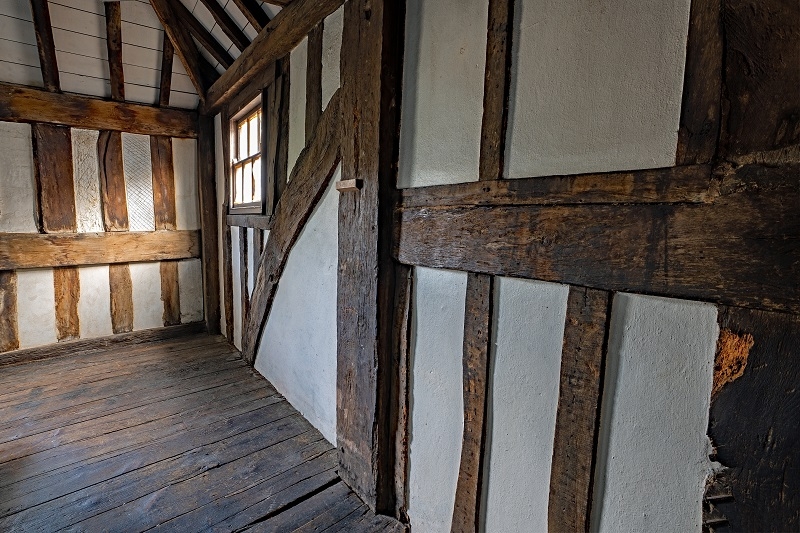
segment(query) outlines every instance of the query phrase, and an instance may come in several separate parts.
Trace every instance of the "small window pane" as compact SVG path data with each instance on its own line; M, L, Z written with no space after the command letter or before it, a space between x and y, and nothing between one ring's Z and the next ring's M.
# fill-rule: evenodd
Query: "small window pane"
M249 132L250 142L249 147L250 147L248 155L249 156L255 155L259 150L259 134L260 130L259 125L259 115L255 114L249 121Z
M253 202L253 191L252 168L252 164L253 163L249 162L244 165L243 190L242 194L243 202L248 203Z
M234 188L234 204L239 204L243 203L242 196L242 168L239 166L235 167Z
M254 189L254 201L260 202L262 198L261 186L262 176L262 171L261 158L259 157L253 160Z
M240 160L245 158L249 155L248 152L248 131L247 124L249 124L245 121L240 124L239 129L239 147L238 159Z

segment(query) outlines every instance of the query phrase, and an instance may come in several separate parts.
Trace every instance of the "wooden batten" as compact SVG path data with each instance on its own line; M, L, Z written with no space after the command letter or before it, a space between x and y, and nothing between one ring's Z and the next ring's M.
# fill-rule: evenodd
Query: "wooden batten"
M199 122L199 133L197 149L198 162L197 167L198 190L200 207L200 217L202 232L202 248L204 313L207 332L217 335L220 331L220 291L218 245L218 230L216 180L215 143L214 121L213 117L202 116Z
M0 83L0 120L10 122L43 123L88 129L121 131L149 135L161 135L185 138L195 138L197 134L197 114L191 111L176 109L161 109L146 105L111 101L79 95L53 93L40 89L5 83Z

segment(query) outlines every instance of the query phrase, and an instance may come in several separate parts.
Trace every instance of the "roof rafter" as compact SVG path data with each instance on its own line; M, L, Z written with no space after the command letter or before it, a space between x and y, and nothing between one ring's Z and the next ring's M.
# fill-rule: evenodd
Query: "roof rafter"
M180 1L173 2L174 12L178 20L183 22L187 25L190 35L196 39L203 48L207 51L226 69L230 67L234 60L232 56L227 51Z
M61 92L60 82L54 43L48 3L47 0L30 0L32 15L40 60L40 65L45 89L52 92Z
M217 23L226 35L241 52L249 46L250 41L244 33L220 4L217 0L201 0L211 13Z
M113 1L104 3L106 22L106 39L110 77L110 82L112 99L116 101L125 101L122 49L121 16L121 10L119 1Z
M271 20L268 14L263 11L256 0L233 0L235 4L240 10L257 32L260 32Z

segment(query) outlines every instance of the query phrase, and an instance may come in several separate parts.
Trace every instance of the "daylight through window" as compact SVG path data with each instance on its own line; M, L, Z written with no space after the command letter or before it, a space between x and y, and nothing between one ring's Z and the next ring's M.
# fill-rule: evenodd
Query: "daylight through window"
M235 122L235 147L232 165L232 198L231 202L232 210L260 213L262 209L262 176L261 153L261 110L260 105L254 112Z

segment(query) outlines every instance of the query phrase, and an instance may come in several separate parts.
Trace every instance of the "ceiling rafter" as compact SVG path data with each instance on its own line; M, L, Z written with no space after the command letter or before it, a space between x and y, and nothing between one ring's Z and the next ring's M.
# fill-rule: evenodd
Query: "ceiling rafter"
M241 29L239 28L231 17L220 4L217 0L200 0L211 13L214 19L226 35L241 52L249 46L250 41Z
M125 94L122 49L121 10L119 1L113 1L104 3L106 24L106 40L108 56L108 61L110 77L111 95L113 100L121 102L125 100Z
M233 0L234 3L258 33L260 32L271 20L268 14L263 11L256 0Z
M180 1L174 1L173 4L175 14L178 20L184 22L188 28L189 32L207 52L226 69L230 67L234 60L232 56L227 51Z
M169 100L171 87L174 53L174 48L170 39L167 35L164 35L162 47L161 72L160 79L158 104L160 107L169 106Z
M49 91L54 92L61 92L59 75L48 2L47 0L30 0L30 3L36 38L44 87Z

